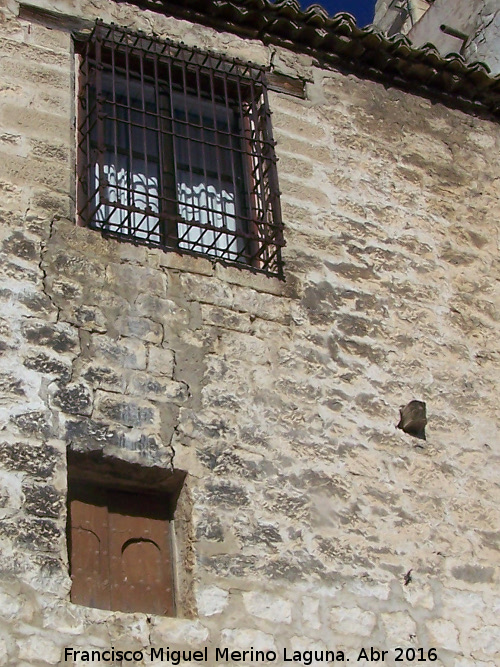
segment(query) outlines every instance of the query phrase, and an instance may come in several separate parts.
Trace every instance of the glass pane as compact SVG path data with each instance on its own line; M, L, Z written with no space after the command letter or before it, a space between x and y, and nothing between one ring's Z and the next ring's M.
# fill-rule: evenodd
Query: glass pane
M159 219L160 205L159 140L157 128L155 89L153 85L106 74L102 75L102 93L105 99L103 110L105 117L102 126L103 138L95 136L99 129L94 132L95 141L104 143L104 151L100 166L99 162L95 163L96 205L97 209L94 221L100 228L113 232L160 242L160 230Z
M174 138L177 163L177 197L180 217L189 224L178 223L179 247L213 256L223 257L229 260L240 260L245 240L228 232L242 232L242 194L238 190L238 184L242 182L242 171L239 152L231 149L231 141L238 144L236 115L229 107L205 101L193 96L174 95Z

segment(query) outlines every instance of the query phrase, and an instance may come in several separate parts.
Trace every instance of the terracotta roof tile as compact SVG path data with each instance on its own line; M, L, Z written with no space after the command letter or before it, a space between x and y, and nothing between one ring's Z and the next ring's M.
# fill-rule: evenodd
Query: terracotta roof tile
M472 104L476 109L500 115L500 75L491 78L487 65L483 63L468 64L458 53L443 58L432 44L428 44L416 50L407 38L400 35L387 39L374 25L360 28L351 14L341 12L331 17L321 5L314 4L303 10L297 0L166 0L129 0L134 4L161 13L198 22L245 36L259 39L269 44L277 44L314 55L321 62L341 66L357 73L407 86L418 91L431 91L435 94L444 94L448 104Z

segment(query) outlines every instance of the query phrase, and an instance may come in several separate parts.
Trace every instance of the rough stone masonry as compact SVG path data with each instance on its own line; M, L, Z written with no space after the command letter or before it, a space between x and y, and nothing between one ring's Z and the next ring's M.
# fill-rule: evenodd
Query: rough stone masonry
M314 57L110 0L32 0L32 5L91 21L97 18L261 64L306 81L306 99L270 92L286 238L284 281L195 258L124 243L75 225L75 59L70 31L24 17L16 0L0 0L0 395L0 663L12 667L89 664L82 651L135 651L142 659L112 658L94 664L175 664L165 651L208 650L208 664L271 664L233 651L276 652L275 664L324 664L327 649L355 664L370 664L370 648L385 652L384 665L426 663L447 667L494 667L500 658L499 599L498 282L500 131L497 122L406 91L318 65ZM178 610L177 618L99 610L71 604L66 537L67 450L79 452L99 451L112 459L188 472L175 518ZM415 399L427 403L426 441L397 430L400 407ZM181 654L181 665L196 663Z

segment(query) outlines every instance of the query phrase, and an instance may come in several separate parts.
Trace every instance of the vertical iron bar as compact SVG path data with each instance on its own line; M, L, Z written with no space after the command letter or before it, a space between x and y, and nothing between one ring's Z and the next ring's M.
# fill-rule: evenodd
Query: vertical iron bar
M148 157L147 134L146 96L144 77L144 52L141 48L139 51L139 64L140 90L142 110L141 124L143 128L138 128L138 132L142 129L143 141L144 170L145 188L145 212L146 216L144 220L145 224L145 230L147 230L148 238L149 240L150 230L150 226L152 222L151 216L147 215L149 208L150 210L149 197L149 192L148 183L149 179L148 174Z
M229 95L227 79L227 75L224 71L221 76L223 82L224 92L224 98L228 131L228 154L230 162L231 174L234 191L234 196L235 220L234 218L235 229L234 234L236 246L236 260L240 259L241 253L245 251L246 242L245 237L241 236L241 232L247 232L247 226L243 220L243 203L239 189L238 177L236 173L235 164L235 160L237 155L238 143L234 146L236 129L234 120L235 120L234 110L229 105Z
M269 148L265 151L272 153L265 157L269 164L268 175L270 198L270 204L272 213L271 217L273 226L273 243L278 247L278 253L280 252L280 248L283 244L283 231L280 201L280 193L275 152L273 142L271 115L269 104L267 88L265 84L263 72L261 74L263 102L265 115L265 129L264 140L269 143ZM278 265L281 266L280 261L280 257L278 254Z
M202 163L203 178L205 183L205 187L207 195L207 220L208 224L213 226L213 210L208 203L208 189L207 156L205 146L207 142L203 116L203 109L201 93L200 67L198 63L194 64L196 80L196 87L198 103L198 107L200 116L200 132L201 138L198 144L201 142ZM200 231L202 230L201 221L201 207L198 201L197 205L199 221L198 224ZM206 232L203 232L200 236L202 248L207 241L205 239ZM208 252L212 246L213 246L215 250L214 242L205 248Z
M82 136L79 141L79 149L81 156L82 162L79 163L79 172L80 184L79 191L81 199L78 205L80 218L79 223L83 225L90 224L90 202L92 182L91 178L92 164L90 129L90 80L89 63L90 43L86 42L84 54L81 56L80 71L81 83L83 91L82 98L84 98L79 100L78 111L82 111L84 101L85 106L85 118L82 132L82 123L78 123L79 131Z
M133 144L132 121L132 111L130 85L130 47L127 43L125 47L125 68L126 72L127 120L126 125L128 128L128 144L129 162L126 176L127 188L126 193L128 206L131 207L134 205L133 178ZM126 217L128 230L129 234L133 235L134 230L133 225L133 217L130 210Z
M173 78L174 74L172 64L173 58L169 55L167 60L168 76L168 102L170 109L170 118L167 117L167 125L165 133L165 145L167 142L171 152L170 155L166 156L166 173L170 178L165 187L167 195L171 200L168 204L168 213L170 217L167 222L169 239L177 246L178 242L179 231L176 220L179 216L179 202L178 191L179 181L178 172L179 166L177 153L175 129L175 111L173 85Z
M102 36L97 32L96 45L96 61L95 65L96 79L96 115L97 147L98 185L98 194L99 208L103 205L101 200L105 199L105 189L106 191L104 172L104 161L103 157L105 144L104 131L104 118L102 102L102 69L103 65L102 60Z
M249 258L250 262L258 268L260 268L260 260L259 256L261 247L261 243L259 203L259 185L255 171L255 162L257 157L254 153L254 147L256 139L255 131L252 131L252 125L251 106L244 101L242 93L242 84L241 77L238 76L237 81L238 103L242 128L245 151L244 155L246 163L245 175L247 180L246 187L248 194L249 192L250 206L251 230L255 237L255 241L249 241L248 246ZM245 116L244 111L246 105L249 111L248 116Z
M163 195L164 163L162 133L162 124L160 102L159 75L158 60L159 58L158 53L155 53L153 59L153 71L155 91L156 125L156 138L158 154L158 168L159 172L158 177L158 205L159 235L160 243L167 245L167 240L166 236L167 230L167 226L163 217L164 212L169 209L164 206Z
M190 127L189 120L189 110L187 100L187 79L186 62L183 58L180 62L182 63L182 94L185 118L182 122L184 125L186 136L186 143L188 154L189 183L192 193L193 191L193 180L192 165L193 163L191 149ZM194 204L191 204L192 216L192 220L186 220L186 225L191 224L196 226ZM175 146L175 118L173 121L174 141ZM185 205L187 210L188 206L189 205ZM188 234L183 235L188 237Z
M257 96L253 79L249 79L251 105L255 131L255 140L256 162L255 171L259 173L260 181L261 185L260 190L260 196L262 207L262 217L258 222L264 226L267 224L267 214L264 193L265 182L262 167L263 154L262 153L262 140L259 122L259 109L256 104Z
M118 201L120 196L118 176L119 170L119 156L118 152L119 140L118 128L119 130L118 118L119 112L116 91L116 87L117 83L116 78L116 43L113 38L110 45L111 55L112 93L114 117L111 121L113 126L114 146L114 168L115 192L115 196ZM121 219L121 211L118 212L120 217Z
M214 71L211 66L208 71L210 86L210 94L212 106L214 129L214 138L216 161L215 167L217 176L217 180L219 188L219 194L221 201L221 213L222 227L228 229L226 215L223 206L223 199L222 194L223 190L222 175L221 171L223 166L222 154L219 142L217 123L217 109L215 100L216 96L214 77ZM213 231L214 239L213 243L215 255L218 256L218 244L223 235L222 232L218 234L215 230ZM215 219L217 214L216 205L214 203L214 219L212 224L215 228ZM229 250L226 247L226 252ZM203 119L201 121L203 125Z

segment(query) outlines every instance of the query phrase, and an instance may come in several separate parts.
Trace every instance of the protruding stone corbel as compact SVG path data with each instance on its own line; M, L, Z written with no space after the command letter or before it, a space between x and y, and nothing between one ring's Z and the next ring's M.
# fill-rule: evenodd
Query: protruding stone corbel
M426 412L426 403L418 400L412 400L405 406L400 408L400 420L397 427L406 433L415 437L425 440L425 427L427 423Z

